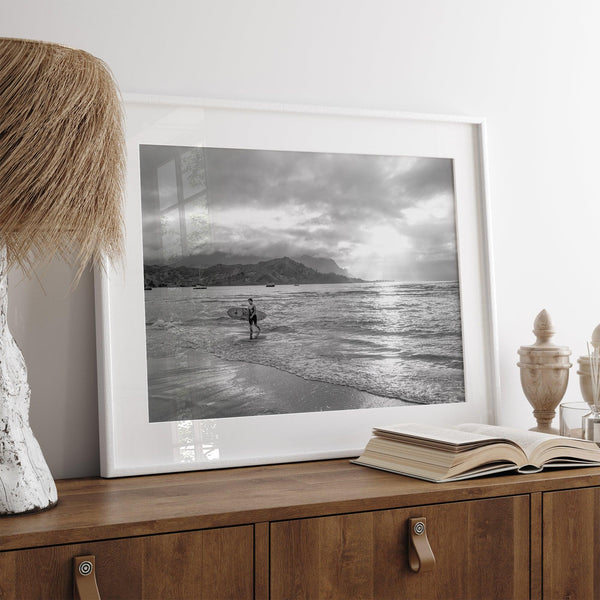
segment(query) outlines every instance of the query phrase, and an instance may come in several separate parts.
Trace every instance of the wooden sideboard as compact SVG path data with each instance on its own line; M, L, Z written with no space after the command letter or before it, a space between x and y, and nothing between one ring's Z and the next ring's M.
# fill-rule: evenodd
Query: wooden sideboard
M464 599L579 598L587 600L600 597L600 553L594 551L600 542L600 469L572 469L532 475L506 475L446 484L433 484L353 465L347 459L106 480L88 479L58 481L60 503L56 508L38 514L0 518L0 599L30 599L73 598L74 557L94 555L96 580L101 598L151 599L184 598L218 599L357 598ZM426 534L436 562L431 570L414 572L408 562L408 519L426 518Z

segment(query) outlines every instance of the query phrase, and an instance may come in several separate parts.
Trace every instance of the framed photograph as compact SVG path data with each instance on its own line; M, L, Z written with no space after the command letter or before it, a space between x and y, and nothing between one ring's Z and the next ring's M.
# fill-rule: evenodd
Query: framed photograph
M128 164L125 211L126 253L123 265L107 265L96 273L102 476L107 477L356 456L362 451L374 426L416 421L443 425L468 421L492 422L499 388L489 241L484 119L378 111L129 95L125 96Z

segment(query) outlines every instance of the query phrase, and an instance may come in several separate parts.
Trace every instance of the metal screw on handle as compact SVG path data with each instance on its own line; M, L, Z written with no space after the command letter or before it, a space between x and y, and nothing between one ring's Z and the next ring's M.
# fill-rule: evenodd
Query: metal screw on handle
M100 596L96 580L95 569L95 556L89 555L87 556L81 556L73 558L73 572L74 600L100 600Z
M416 535L422 535L425 531L425 526L423 522L421 521L416 521L413 526L413 530Z

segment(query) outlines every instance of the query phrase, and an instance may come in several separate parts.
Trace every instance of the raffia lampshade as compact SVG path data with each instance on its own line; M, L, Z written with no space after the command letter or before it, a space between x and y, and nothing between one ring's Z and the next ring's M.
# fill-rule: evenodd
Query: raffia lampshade
M0 38L0 236L6 244L9 264L19 263L26 268L40 259L47 260L57 254L70 262L76 261L81 270L91 260L97 264L102 254L114 258L120 254L122 247L122 190L124 174L123 122L121 101L110 72L102 61L86 52L55 44L25 40Z
M30 393L24 360L7 326L7 269L16 262L28 273L33 264L59 256L78 267L76 281L89 261L98 264L103 256L114 259L120 255L122 248L122 194L124 174L124 147L121 102L111 74L102 61L83 51L45 42L0 38L0 515L42 510L57 503L56 487L39 446L29 426Z

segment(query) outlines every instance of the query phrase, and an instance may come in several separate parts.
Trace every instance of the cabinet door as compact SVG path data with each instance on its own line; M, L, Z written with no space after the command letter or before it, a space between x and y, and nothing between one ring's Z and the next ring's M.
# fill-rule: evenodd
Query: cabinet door
M543 597L554 600L564 599L577 600L586 600L600 597L600 555L597 550L600 539L600 516L597 509L600 504L600 487L543 493Z
M73 598L73 556L95 555L97 583L102 600L113 599L209 599L228 598L236 600L253 597L253 526L227 528L170 534L5 552L0 553L0 598L42 600Z
M382 600L395 598L424 599L470 599L529 598L529 496L517 496L402 509L388 510L273 523L271 527L271 599L296 598L333 599L373 599ZM437 560L432 571L414 573L408 566L407 520L413 517L426 517L429 543Z

